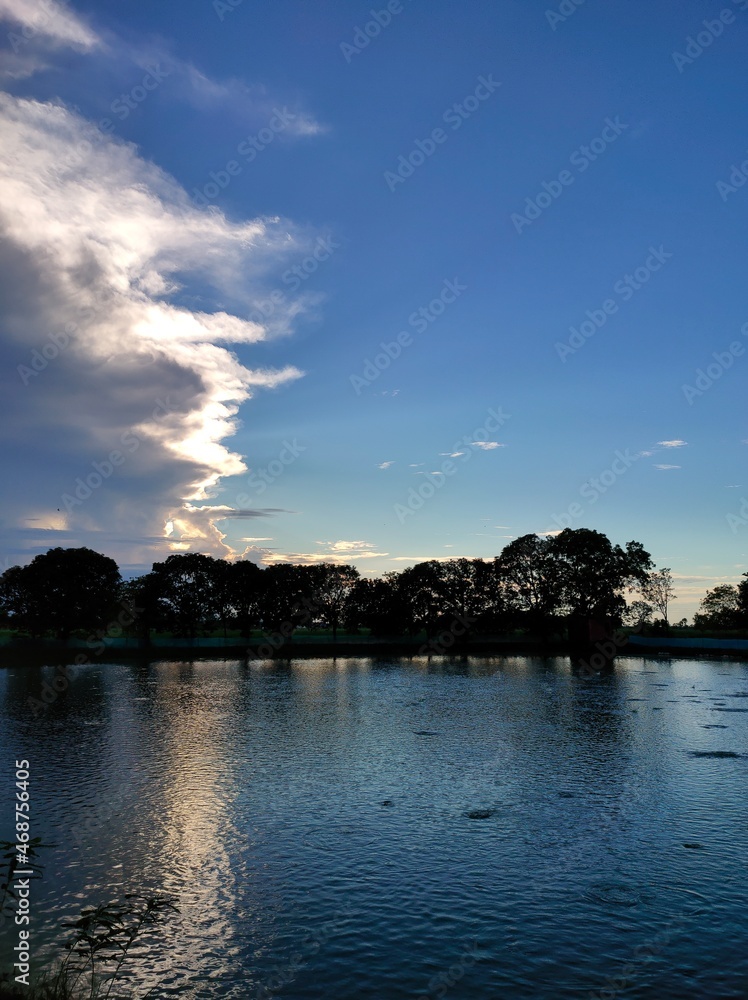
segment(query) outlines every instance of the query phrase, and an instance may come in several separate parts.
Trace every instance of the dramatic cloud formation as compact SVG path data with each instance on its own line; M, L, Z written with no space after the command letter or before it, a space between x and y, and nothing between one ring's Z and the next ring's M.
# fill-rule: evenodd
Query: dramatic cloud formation
M296 368L249 370L223 344L252 344L265 338L268 330L235 314L250 311L264 292L263 278L288 255L305 251L303 238L275 219L231 223L219 212L197 210L174 179L139 157L133 146L108 137L63 106L0 95L0 228L3 238L0 278L2 362L14 375L0 405L15 419L15 435L5 442L18 473L14 496L2 512L23 542L20 551L73 539L107 550L127 563L150 560L168 524L170 547L228 554L216 521L236 516L268 516L270 511L232 512L230 508L194 505L211 497L220 478L247 470L242 458L222 444L237 428L237 408L259 387L275 387L301 376ZM303 303L290 301L273 315L274 332L284 332ZM189 309L179 298L187 278L200 292L201 310Z

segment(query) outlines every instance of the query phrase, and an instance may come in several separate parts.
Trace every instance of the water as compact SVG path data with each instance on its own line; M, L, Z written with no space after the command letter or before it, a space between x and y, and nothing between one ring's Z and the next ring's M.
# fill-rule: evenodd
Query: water
M51 667L0 670L0 836L10 840L14 759L30 759L32 831L54 845L32 899L37 962L55 953L62 921L86 906L142 889L178 894L181 913L169 919L160 941L144 940L132 956L132 980L158 997L392 999L417 997L484 998L715 998L748 996L748 797L748 663L621 658L614 676L592 680L574 677L565 659L473 658L466 660L309 660L257 665L228 661L85 666L40 719L34 719L25 701L56 675ZM15 939L4 928L4 954Z

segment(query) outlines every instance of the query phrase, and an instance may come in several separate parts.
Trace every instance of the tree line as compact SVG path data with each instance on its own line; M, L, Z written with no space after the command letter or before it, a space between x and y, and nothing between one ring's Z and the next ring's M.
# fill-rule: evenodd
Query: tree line
M542 636L567 634L572 619L602 619L615 626L656 624L668 628L668 605L675 595L670 569L657 569L641 543L632 541L621 547L593 529L567 529L553 536L526 535L513 540L493 559L430 560L377 578L363 578L354 566L325 563L306 565L279 563L262 568L250 561L229 561L198 553L173 554L140 577L124 581L115 560L86 548L54 548L35 557L28 565L11 567L0 578L0 615L4 626L19 634L65 638L81 631L97 636L111 633L112 621L128 634L146 639L153 631L191 638L222 631L248 637L257 632L289 638L299 628L323 628L332 632L368 630L373 636L434 636L459 624L459 635L494 635L521 630ZM693 624L704 629L740 629L748 627L748 572L737 586L722 585L707 594ZM627 603L626 594L637 596Z

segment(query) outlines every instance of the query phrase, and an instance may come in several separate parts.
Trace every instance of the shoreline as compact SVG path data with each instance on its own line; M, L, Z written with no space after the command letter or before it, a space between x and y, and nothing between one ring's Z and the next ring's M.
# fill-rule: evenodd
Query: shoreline
M13 639L0 642L0 667L12 665L7 661L17 661L27 653L32 660L48 659L51 653L56 661L79 661L81 665L106 662L110 658L147 661L171 658L179 660L238 659L280 660L341 657L423 657L448 656L460 658L470 656L569 656L582 659L600 652L605 643L593 644L587 647L574 646L565 640L546 641L536 638L478 638L446 646L436 637L430 641L423 639L378 639L346 637L334 641L328 637L305 636L276 645L265 639L160 639L143 646L137 639L97 641L93 644L81 639L64 640L46 639ZM704 639L650 638L631 636L623 643L617 643L616 655L657 657L677 655L687 658L722 657L748 660L748 640L730 639Z

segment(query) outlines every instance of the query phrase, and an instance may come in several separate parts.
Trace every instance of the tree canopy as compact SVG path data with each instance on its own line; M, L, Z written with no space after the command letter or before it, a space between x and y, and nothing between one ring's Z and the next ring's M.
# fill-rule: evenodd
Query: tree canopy
M118 567L114 560L85 547L64 549L56 547L34 557L28 565L11 567L0 579L0 604L4 613L14 626L37 636L51 630L58 638L65 639L76 629L93 629L104 624L120 595L122 581Z
M230 628L248 637L253 630L287 637L301 627L330 629L334 639L341 629L367 629L374 635L413 636L425 633L428 640L451 629L455 636L492 635L519 629L542 635L563 634L574 619L595 618L614 624L644 625L657 613L665 627L673 588L670 569L654 569L649 553L635 540L619 546L597 531L581 528L543 536L529 534L513 540L493 559L428 560L375 579L362 578L355 567L327 562L304 565L279 562L264 568L243 560L231 562L198 553L173 554L141 576L123 583L114 560L86 548L55 548L35 557L28 565L11 567L0 578L0 608L5 624L17 632L66 638L77 630L95 633L113 619L118 603L129 612L128 627L145 639L153 630L191 638ZM721 585L706 594L694 623L705 629L748 628L748 572L737 586ZM626 593L640 596L627 605Z

